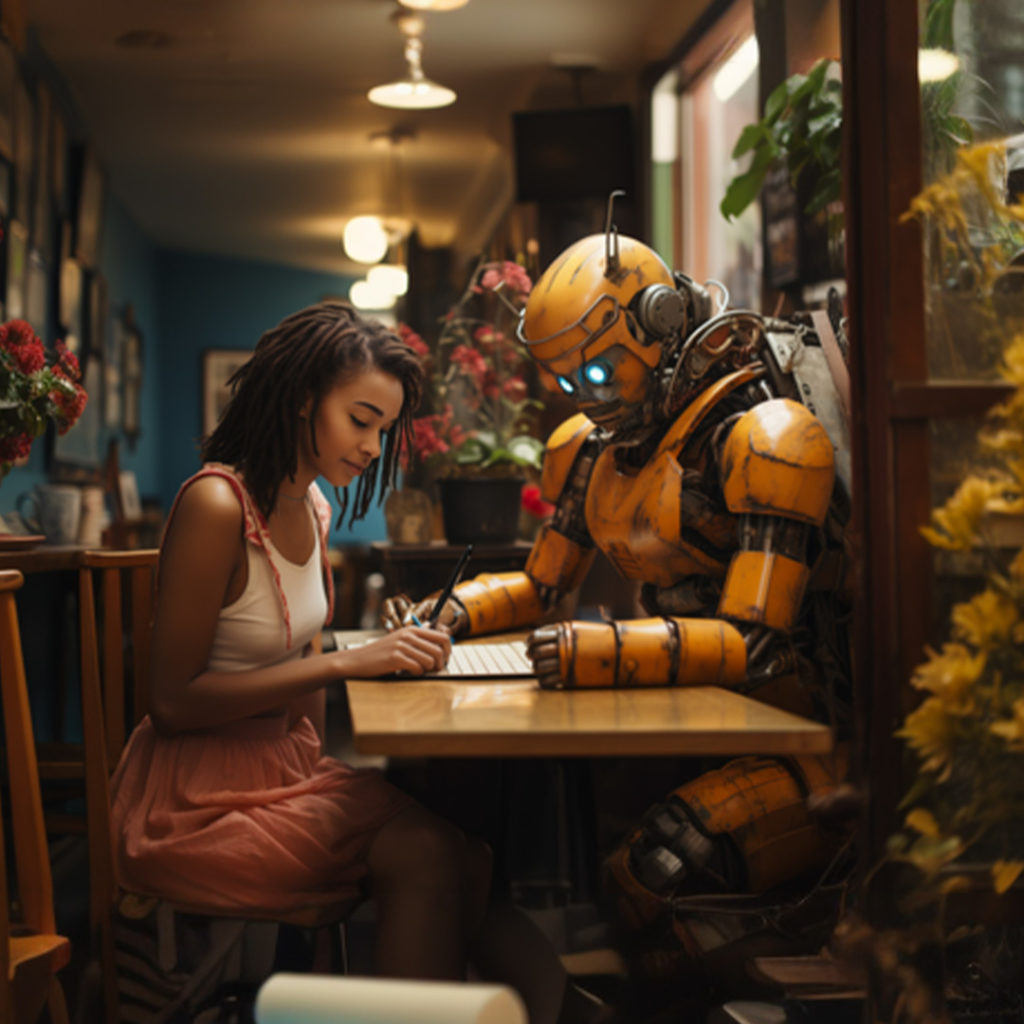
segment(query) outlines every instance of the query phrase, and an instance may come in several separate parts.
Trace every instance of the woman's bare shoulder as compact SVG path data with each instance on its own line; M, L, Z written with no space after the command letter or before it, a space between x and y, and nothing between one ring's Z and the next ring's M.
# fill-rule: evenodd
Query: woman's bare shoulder
M180 495L171 525L171 530L178 533L200 529L205 533L237 535L243 523L243 509L238 495L230 482L223 477L211 475L198 478L188 485Z

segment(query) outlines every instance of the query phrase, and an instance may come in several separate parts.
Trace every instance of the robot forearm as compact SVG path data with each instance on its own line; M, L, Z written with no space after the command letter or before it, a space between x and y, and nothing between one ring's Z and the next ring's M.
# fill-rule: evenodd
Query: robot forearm
M713 619L652 618L601 623L589 622L563 622L537 628L530 637L529 648L541 686L548 688L577 688L658 685L736 685L745 678L747 666L746 647L743 636L730 622Z

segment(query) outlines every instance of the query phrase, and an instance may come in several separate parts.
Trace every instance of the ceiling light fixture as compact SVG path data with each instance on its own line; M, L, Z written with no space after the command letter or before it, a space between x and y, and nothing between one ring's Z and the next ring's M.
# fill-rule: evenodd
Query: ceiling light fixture
M405 265L381 263L370 268L367 273L366 279L373 288L388 292L397 297L404 295L408 289L408 273Z
M400 4L405 7L416 10L447 11L453 10L463 6L469 1L467 0L399 0Z
M367 279L362 279L354 282L351 286L349 292L350 301L357 309L366 310L386 310L394 307L396 300L396 296L388 290L375 286Z
M422 38L424 23L420 16L398 9L392 17L405 38L404 55L407 65L406 77L370 89L367 96L370 101L381 106L404 109L428 109L444 107L456 101L456 92L425 77L422 67Z
M356 216L348 221L343 231L343 244L346 255L355 262L376 264L386 255L389 244L389 238L380 218L372 215Z

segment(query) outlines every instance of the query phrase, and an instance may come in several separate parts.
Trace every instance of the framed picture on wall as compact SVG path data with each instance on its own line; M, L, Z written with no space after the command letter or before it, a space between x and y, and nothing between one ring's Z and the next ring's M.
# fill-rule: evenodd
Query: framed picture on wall
M15 53L9 42L5 40L0 40L0 154L6 161L12 161L14 156L14 111L17 68Z
M5 316L9 318L21 318L25 316L25 290L27 266L28 240L28 229L19 221L11 220L7 226L7 252L6 303Z
M137 439L141 431L141 400L143 353L142 335L134 319L132 307L128 306L122 318L124 329L121 341L122 347L121 351L122 421L122 429L131 450L134 450Z
M201 429L204 439L213 431L230 397L230 390L227 383L230 378L251 356L251 350L208 349L203 353L201 385L202 415Z
M91 147L85 146L79 152L79 168L75 228L74 256L88 267L96 266L99 254L99 239L105 188L103 173L95 153Z
M50 433L53 438L48 469L55 479L74 481L96 480L104 459L101 448L102 406L102 383L103 379L102 358L97 353L86 353L81 361L82 371L82 384L89 397L81 416L73 428L62 435L51 429Z
M32 172L34 164L34 147L35 113L34 104L21 74L16 74L15 79L14 108L14 205L15 217L28 228L32 212L31 201Z

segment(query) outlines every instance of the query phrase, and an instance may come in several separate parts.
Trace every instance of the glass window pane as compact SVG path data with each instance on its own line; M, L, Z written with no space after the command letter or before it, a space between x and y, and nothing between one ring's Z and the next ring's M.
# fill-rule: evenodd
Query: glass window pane
M1024 74L1020 59L1024 41L1024 6L1017 0L929 0L921 5L919 72L921 86L924 190L914 205L924 237L928 373L934 379L995 379L1010 316L1024 312L1024 229L1016 201L1024 186Z

